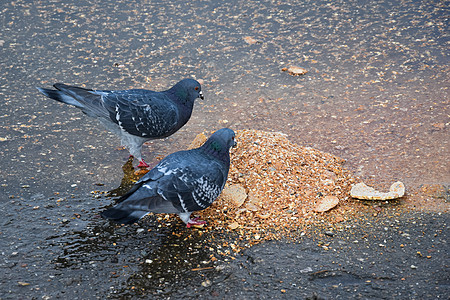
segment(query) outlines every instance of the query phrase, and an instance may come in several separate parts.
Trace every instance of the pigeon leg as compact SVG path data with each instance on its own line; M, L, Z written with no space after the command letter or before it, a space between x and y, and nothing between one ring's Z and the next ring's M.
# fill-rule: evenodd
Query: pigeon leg
M136 167L141 168L146 168L150 167L144 160L140 160L138 166ZM129 155L129 159L133 159L134 157L133 155Z
M200 218L196 217L192 219L189 219L189 220L186 225L188 229L189 228L192 226L197 227L195 226L203 227L203 225L207 223L207 222L203 220L199 220L199 219Z
M146 161L140 160L139 165L136 167L143 168L147 168L150 166L146 163L144 162Z

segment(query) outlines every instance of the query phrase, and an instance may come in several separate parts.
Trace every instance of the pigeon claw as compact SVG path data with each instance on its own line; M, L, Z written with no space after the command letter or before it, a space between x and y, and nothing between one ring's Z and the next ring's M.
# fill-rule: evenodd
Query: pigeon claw
M150 166L142 160L141 160L138 165L137 167L140 168L147 168Z
M199 220L199 219L197 216L196 218L190 219L187 224L186 223L187 228L195 227L196 228L202 228L206 223L207 222L203 220Z

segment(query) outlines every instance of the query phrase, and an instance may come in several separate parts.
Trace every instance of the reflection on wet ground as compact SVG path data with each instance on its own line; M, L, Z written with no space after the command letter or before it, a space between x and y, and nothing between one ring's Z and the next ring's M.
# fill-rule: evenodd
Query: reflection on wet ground
M150 163L150 167L147 169L144 168L134 169L133 164L133 158L130 156L126 163L122 166L123 176L120 185L116 188L108 191L107 196L112 197L117 196L121 196L128 192L135 183L152 168L154 164Z
M33 2L18 0L0 5L0 51L2 59L0 66L0 154L2 158L0 209L5 213L1 225L1 298L34 297L53 298L71 296L82 298L134 296L144 294L181 297L189 293L237 297L228 290L231 286L248 298L252 289L264 295L295 295L296 289L274 282L277 272L269 270L272 277L260 277L282 294L273 294L267 289L258 290L256 280L251 289L238 280L252 278L241 271L257 267L239 258L240 267L227 271L219 270L228 258L231 268L238 266L226 256L215 263L211 256L211 238L157 216L150 217L138 225L123 227L112 225L98 217L98 213L114 201L96 190L111 191L120 185L128 153L117 146L118 141L93 121L79 112L38 95L35 86L50 87L55 81L104 89L148 88L161 91L185 76L202 80L205 100L196 103L192 118L182 130L165 140L146 143L143 155L149 162L186 147L198 133L227 126L236 130L249 128L286 133L293 142L337 155L347 160L347 167L366 182L384 191L396 180L404 181L410 198L423 191L425 207L433 197L444 203L448 202L450 176L449 149L448 45L449 37L448 4L441 1L301 1L279 2L234 0L223 3L219 1L174 2L156 1L95 1ZM426 286L420 291L411 287L381 284L362 296L386 296L385 289L396 289L397 297L422 298L427 296ZM425 215L423 221L431 234L442 235L449 231L443 216ZM444 278L427 284L436 288L435 295L446 295L448 272L437 267ZM431 251L430 259L419 260L422 274L441 263ZM309 71L303 76L292 76L281 69L297 65ZM409 256L407 276L421 279L410 266L419 264ZM317 273L316 278L330 278L328 286L339 285L329 273ZM131 176L123 180L118 195L137 178ZM420 224L409 218L404 225L419 230ZM436 241L442 260L449 256ZM409 249L409 255L434 249ZM340 277L352 281L350 274L339 270ZM337 288L337 295L355 295ZM278 275L289 274L285 265ZM409 282L405 279L394 278L395 282ZM303 295L312 296L312 287ZM248 256L258 252L250 249Z

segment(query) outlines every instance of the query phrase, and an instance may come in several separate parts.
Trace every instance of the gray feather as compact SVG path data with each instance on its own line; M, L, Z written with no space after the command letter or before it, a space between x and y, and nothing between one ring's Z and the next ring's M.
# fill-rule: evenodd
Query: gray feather
M220 194L226 182L230 165L229 149L235 145L234 138L235 134L232 130L224 128L214 133L201 147L191 150L175 152L166 157L155 167L142 177L128 193L119 199L119 204L105 211L101 216L119 223L134 222L149 212L160 213L178 213L185 223L189 221L189 217L192 212L202 210L210 206Z

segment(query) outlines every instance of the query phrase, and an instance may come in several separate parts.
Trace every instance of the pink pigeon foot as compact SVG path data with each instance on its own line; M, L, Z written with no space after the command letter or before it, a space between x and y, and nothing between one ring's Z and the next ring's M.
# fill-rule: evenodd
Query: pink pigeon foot
M137 167L140 168L147 168L150 166L142 160L141 160L138 165Z
M203 225L207 223L207 222L203 220L199 220L199 218L197 217L194 218L189 220L187 224L186 223L187 228L190 228L191 226L198 227L196 226L203 227Z

